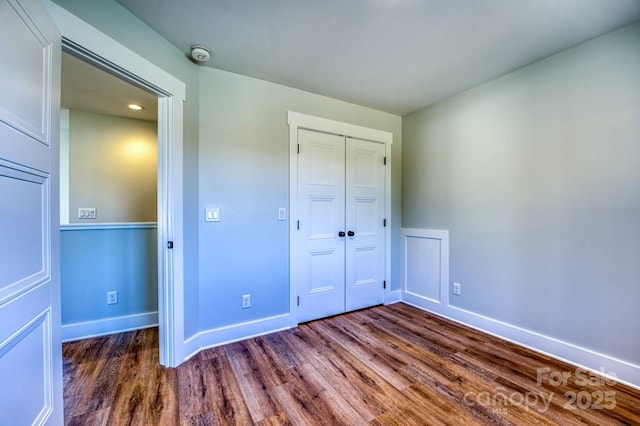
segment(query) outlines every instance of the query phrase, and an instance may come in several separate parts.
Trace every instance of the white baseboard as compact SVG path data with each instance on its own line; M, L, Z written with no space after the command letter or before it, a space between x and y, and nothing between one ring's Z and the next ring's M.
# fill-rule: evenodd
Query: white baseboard
M99 320L75 323L62 325L62 342L67 342L89 338L152 327L158 325L158 311L110 318Z
M384 304L387 305L400 302L401 300L401 292L398 288L398 290L390 291L388 294Z
M519 345L583 369L598 373L640 390L640 366L603 354L548 336L488 317L450 305L435 303L426 299L414 297L403 292L402 297L404 303L445 318Z
M191 337L186 340L184 346L184 353L188 354L183 361L186 361L202 350L235 342L288 329L291 328L290 323L289 313L281 315L213 329L202 331Z

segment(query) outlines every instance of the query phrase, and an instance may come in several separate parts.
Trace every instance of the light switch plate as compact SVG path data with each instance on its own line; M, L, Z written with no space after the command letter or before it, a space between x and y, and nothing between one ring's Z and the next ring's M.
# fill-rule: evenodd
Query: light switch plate
M220 221L220 212L219 208L206 208L205 211L205 221L208 222L216 222Z
M278 219L279 221L283 221L286 220L286 208L282 207L278 209Z
M97 215L97 209L95 208L78 208L78 219L96 219Z

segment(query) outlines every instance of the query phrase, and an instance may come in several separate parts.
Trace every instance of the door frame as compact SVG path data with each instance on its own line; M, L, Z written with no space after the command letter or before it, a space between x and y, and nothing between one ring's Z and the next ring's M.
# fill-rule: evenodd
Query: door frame
M393 142L393 134L389 132L314 116L288 110L287 123L289 127L289 246L290 302L289 315L291 327L295 327L299 324L297 299L299 286L297 250L298 190L298 130L303 129L356 138L385 144L386 169L385 174L385 213L387 224L385 231L385 279L387 284L384 290L384 304L390 300L390 280L391 258L390 249L392 217L391 212L391 146Z
M158 187L157 191L158 275L158 311L160 364L174 368L184 360L184 270L183 205L183 106L186 91L184 83L54 3L46 2L47 8L62 34L62 49L98 67L158 96ZM168 249L168 241L173 241L173 249Z

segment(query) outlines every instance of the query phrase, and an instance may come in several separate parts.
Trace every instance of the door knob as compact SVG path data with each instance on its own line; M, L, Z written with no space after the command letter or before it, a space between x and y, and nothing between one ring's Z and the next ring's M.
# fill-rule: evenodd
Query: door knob
M354 233L356 232L349 230L347 234L348 234L348 236L352 237L356 234Z
M340 236L338 237L345 237L345 235L346 235L344 231L339 231L338 235Z

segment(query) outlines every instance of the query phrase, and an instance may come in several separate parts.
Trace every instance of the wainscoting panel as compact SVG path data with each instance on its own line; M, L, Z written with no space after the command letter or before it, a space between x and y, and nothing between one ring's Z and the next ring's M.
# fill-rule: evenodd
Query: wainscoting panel
M402 255L401 288L403 300L415 303L448 304L449 235L448 231L438 230L408 229L402 229Z

